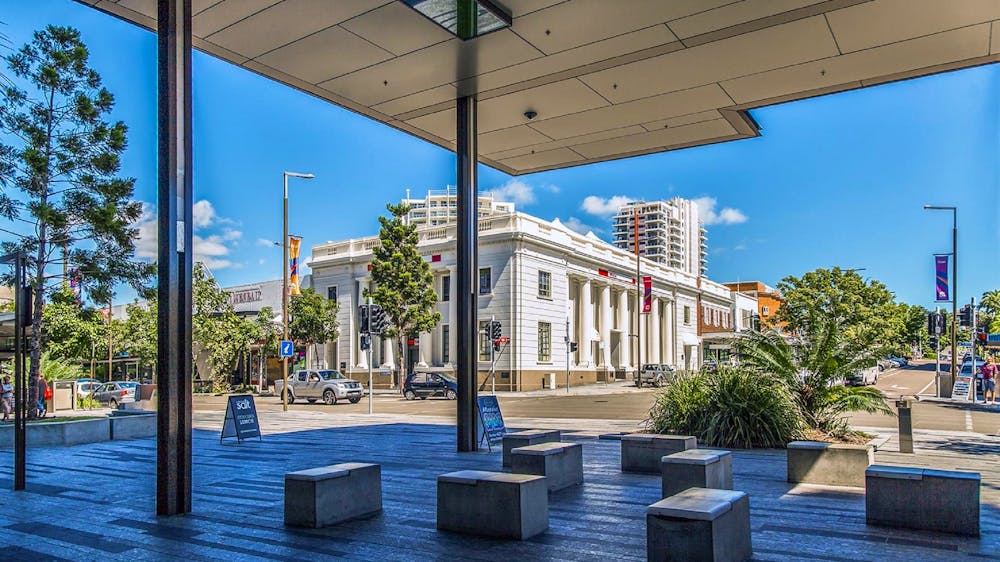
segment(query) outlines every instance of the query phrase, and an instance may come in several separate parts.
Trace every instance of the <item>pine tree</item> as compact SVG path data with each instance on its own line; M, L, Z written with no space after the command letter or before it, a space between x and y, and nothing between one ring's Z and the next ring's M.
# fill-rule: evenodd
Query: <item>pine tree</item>
M27 222L31 228L16 242L4 242L3 249L8 253L23 251L28 257L28 277L34 291L31 348L31 375L38 372L42 349L44 296L57 288L64 260L81 273L84 289L94 302L109 303L114 285L125 281L141 292L154 267L136 259L134 248L137 232L133 226L141 213L141 204L133 199L134 179L118 177L120 158L126 147L127 125L106 120L114 105L114 96L102 86L99 74L88 66L88 51L76 29L52 26L34 33L33 40L6 58L12 79L2 87L3 99L0 108L0 127L13 144L0 144L0 179L17 193L0 198L0 215L15 221L11 229L20 230Z
M403 204L396 205L386 204L392 218L378 217L381 225L379 234L380 244L373 251L371 273L375 286L374 291L365 290L365 296L370 296L374 303L382 307L389 321L389 327L384 336L395 339L400 353L400 373L402 377L407 373L405 339L418 337L419 333L431 331L441 320L441 314L433 309L439 298L433 287L433 275L428 264L417 250L418 237L415 225L406 224L404 217L410 212L410 206Z

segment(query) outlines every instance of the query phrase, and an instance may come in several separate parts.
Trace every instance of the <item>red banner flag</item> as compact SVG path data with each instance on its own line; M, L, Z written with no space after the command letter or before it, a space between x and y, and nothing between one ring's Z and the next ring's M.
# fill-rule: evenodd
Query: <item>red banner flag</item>
M652 285L651 276L645 276L642 278L643 284L643 300L642 313L650 313L652 308L651 285Z

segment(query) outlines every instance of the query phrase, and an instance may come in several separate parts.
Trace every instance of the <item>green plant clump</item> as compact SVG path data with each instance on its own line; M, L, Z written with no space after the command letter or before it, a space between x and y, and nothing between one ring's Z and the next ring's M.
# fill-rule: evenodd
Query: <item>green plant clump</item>
M731 448L782 447L799 437L801 426L799 414L788 390L780 381L768 377L724 367L714 374L692 373L678 376L658 397L651 410L646 429L651 432L693 435L704 445Z

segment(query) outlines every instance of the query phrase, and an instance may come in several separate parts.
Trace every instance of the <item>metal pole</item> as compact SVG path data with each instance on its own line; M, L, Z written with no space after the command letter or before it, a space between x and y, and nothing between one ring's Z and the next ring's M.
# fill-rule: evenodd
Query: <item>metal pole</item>
M638 208L633 209L634 235L634 246L636 262L636 277L635 281L636 291L636 363L634 375L637 387L641 388L641 369L642 365L641 346L641 301L641 288L639 244L639 233Z
M191 27L192 13L191 0L162 0L157 3L158 59L158 314L157 368L158 378L156 511L158 515L174 515L191 512L192 312L191 276L192 272L192 208Z
M952 240L953 244L952 261L952 305L953 310L952 319L951 358L951 376L953 383L958 374L957 351L957 304L958 300L957 281L957 208L953 208L953 235Z
M942 397L941 388L940 355L939 351L941 346L940 343L940 336L935 329L936 345L934 346L935 364L936 397ZM935 315L941 314L940 307L936 307L935 311ZM935 321L935 328L938 326L936 319Z
M567 394L569 393L570 381L570 357L571 353L570 349L571 345L570 334L569 336L570 321L567 317L566 324L566 335L565 340L566 346L566 384Z
M109 299L108 320L108 381L114 380L112 375L113 371L113 362L112 321L113 299Z
M495 344L490 345L491 355L491 366L490 370L491 388L491 395L495 395L495 362L496 364ZM490 323L491 329L495 320L495 315L491 315L491 319Z
M288 238L288 174L283 172L283 228L282 243L283 257L281 266L282 270L282 313L283 341L287 341L289 337L288 320L289 291L288 286L288 265L289 255ZM283 380L282 391L282 404L284 413L288 411L289 361L289 357L282 357L282 376Z
M478 247L477 138L477 100L473 95L456 99L457 119L456 125L457 197L457 294L453 296L457 310L457 325L451 329L458 329L456 356L456 372L458 383L457 418L457 451L462 452L478 451L477 426L477 412L478 330L476 285L478 270Z
M371 299L370 295L367 299L367 304L368 310L366 313L368 317L369 327L369 331L368 335L369 341L367 352L368 358L368 371L369 393L369 415L373 414L373 377L372 362L373 340L370 330L371 320Z
M14 490L24 490L26 485L26 424L27 402L27 388L23 363L24 357L24 326L22 322L24 307L28 304L24 298L24 276L25 262L24 255L19 253L15 260L15 283L15 316L14 320L15 328L15 356L14 371L15 381L14 404L14 416L15 428L14 447L15 451Z

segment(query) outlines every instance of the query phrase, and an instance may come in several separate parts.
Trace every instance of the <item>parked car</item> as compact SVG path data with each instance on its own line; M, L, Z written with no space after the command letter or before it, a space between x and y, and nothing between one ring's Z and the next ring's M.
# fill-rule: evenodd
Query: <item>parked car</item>
M641 388L645 383L656 387L661 387L668 383L675 375L673 367L666 364L643 364L639 372L639 376L636 382L636 386Z
M408 401L416 398L425 399L430 396L443 396L451 401L457 399L458 384L456 379L448 375L440 373L429 373L417 372L407 376L404 384L403 395Z
M889 360L896 362L899 366L903 367L908 365L908 360L902 357L893 355L889 355Z
M880 370L880 365L874 364L868 367L860 369L847 377L846 383L850 385L860 386L867 385L873 385L877 383Z
M293 403L297 399L303 399L312 404L321 398L327 405L333 405L342 399L346 399L353 404L359 402L363 395L363 390L359 382L349 378L336 370L299 370L290 377L289 391L287 399L289 403ZM275 393L280 397L284 390L284 381L278 380L275 384Z
M107 404L113 409L117 409L119 404L123 403L134 402L136 398L136 394L138 383L129 381L113 381L102 384L92 391L92 397L101 404Z
M77 387L77 395L80 397L85 397L89 396L99 387L103 384L97 381L89 380L91 381L82 381L81 383L78 379L76 389Z

